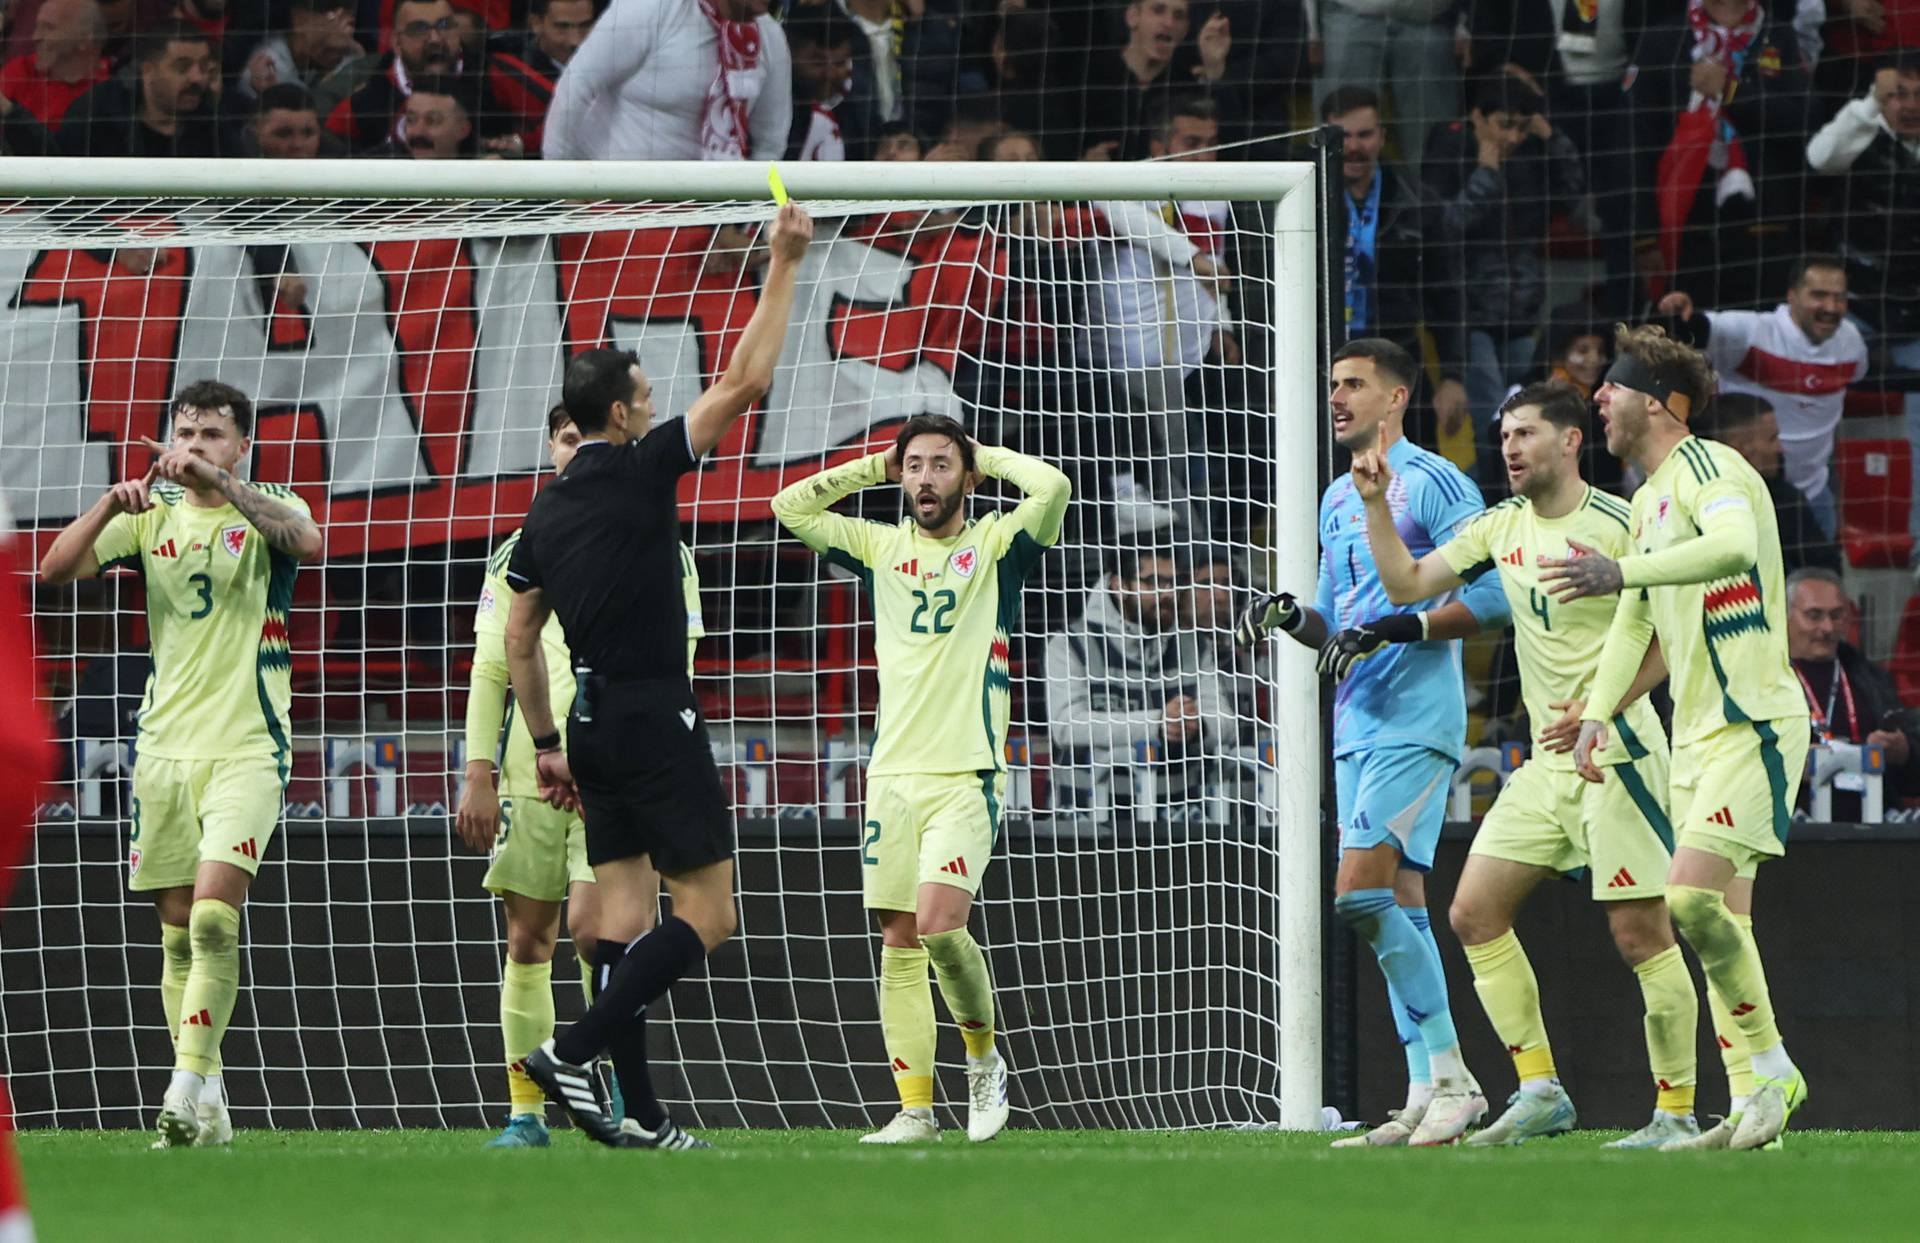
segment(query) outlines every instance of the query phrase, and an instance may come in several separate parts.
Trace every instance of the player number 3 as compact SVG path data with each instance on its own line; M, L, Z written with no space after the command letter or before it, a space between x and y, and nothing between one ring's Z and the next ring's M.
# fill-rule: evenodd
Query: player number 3
M199 607L188 615L190 619L202 619L210 615L213 609L210 576L204 573L196 573L189 575L187 581L197 591L199 598Z

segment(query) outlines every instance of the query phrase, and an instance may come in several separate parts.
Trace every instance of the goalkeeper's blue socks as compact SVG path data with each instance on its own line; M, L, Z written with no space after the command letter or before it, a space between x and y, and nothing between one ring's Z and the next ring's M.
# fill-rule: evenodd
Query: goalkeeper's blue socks
M1439 1055L1457 1063L1457 1035L1450 1015L1444 978L1430 928L1424 935L1406 910L1400 908L1390 887L1350 891L1335 898L1335 908L1340 917L1372 946L1388 983L1397 1025L1410 1022L1418 1031L1423 1060ZM1415 1069L1415 1057L1409 1053L1410 1077Z

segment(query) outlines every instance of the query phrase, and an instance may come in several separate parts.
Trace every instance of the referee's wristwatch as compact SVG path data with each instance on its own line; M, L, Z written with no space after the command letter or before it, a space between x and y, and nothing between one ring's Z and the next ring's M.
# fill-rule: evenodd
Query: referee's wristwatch
M562 741L562 735L557 729L545 735L535 737L531 740L537 753L546 753L560 750Z

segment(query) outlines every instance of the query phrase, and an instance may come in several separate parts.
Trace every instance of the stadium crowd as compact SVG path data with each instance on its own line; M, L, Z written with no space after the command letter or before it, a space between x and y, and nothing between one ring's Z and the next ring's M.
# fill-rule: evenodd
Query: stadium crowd
M1413 438L1469 465L1489 504L1505 494L1496 412L1516 386L1551 376L1591 394L1611 358L1614 322L1654 321L1709 352L1724 392L1695 429L1735 447L1766 476L1801 590L1820 595L1838 583L1849 614L1813 649L1846 651L1876 678L1873 706L1850 723L1859 740L1891 730L1889 754L1909 782L1920 684L1920 623L1905 576L1920 560L1920 0L1564 0L788 0L27 0L0 6L0 151L8 155L437 159L1078 160L1289 158L1338 135L1344 154L1326 217L1342 279L1334 336L1392 339L1425 363L1409 422ZM1258 577L1257 567L1190 550L1255 537L1263 457L1243 412L1264 403L1273 345L1253 330L1263 262L1229 204L1178 203L1156 233L1101 203L966 217L1007 256L1007 302L955 381L980 411L1082 415L1054 434L1100 534L1143 541L1116 564L1085 568L1085 622L1143 640L1206 604L1153 598L1157 585ZM1172 670L1150 712L1167 746L1198 733L1191 682ZM1100 653L1066 649L1063 635L1047 648L1048 677L1085 681ZM1476 694L1495 723L1520 709L1497 659ZM1626 481L1591 437L1589 475L1619 490ZM1154 657L1185 665L1215 658L1179 643Z

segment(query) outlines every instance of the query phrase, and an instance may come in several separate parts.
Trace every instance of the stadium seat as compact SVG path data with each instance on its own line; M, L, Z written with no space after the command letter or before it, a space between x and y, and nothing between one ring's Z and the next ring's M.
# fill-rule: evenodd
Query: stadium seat
M1920 706L1920 594L1916 594L1907 600L1897 634L1889 667L1895 679L1901 701L1908 706Z
M1900 568L1906 566L1915 545L1907 527L1911 493L1911 446L1901 439L1839 440L1834 447L1840 512L1840 542L1849 565L1858 568Z

